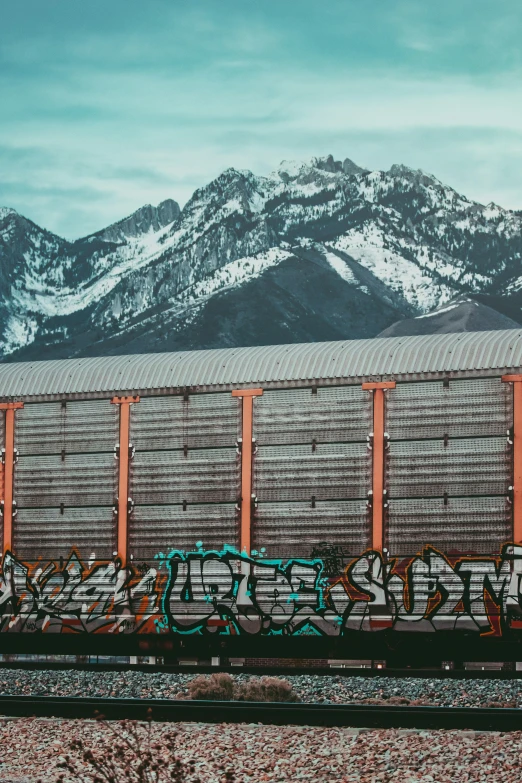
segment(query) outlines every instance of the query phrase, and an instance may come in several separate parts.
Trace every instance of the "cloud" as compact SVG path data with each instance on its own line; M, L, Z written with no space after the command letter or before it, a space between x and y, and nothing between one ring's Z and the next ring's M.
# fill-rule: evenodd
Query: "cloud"
M14 6L9 24L0 33L0 104L4 110L0 127L0 205L9 204L54 231L72 237L92 232L145 204L171 197L184 203L196 189L231 165L267 174L284 158L306 158L330 152L349 157L370 168L388 167L394 161L424 168L473 198L520 208L519 185L522 174L522 67L514 42L518 30L512 13L509 24L481 0L461 4L440 0L436 9L408 0L363 5L357 0L332 0L320 7L309 0L253 4L230 0L225 4L154 0L147 4L94 0L80 11L60 2L64 15L45 14L40 0L18 0L25 16ZM476 47L466 45L475 34Z

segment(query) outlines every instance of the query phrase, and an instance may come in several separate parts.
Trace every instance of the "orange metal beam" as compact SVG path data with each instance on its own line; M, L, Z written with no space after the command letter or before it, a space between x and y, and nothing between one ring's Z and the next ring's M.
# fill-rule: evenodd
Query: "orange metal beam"
M128 511L129 489L129 459L130 437L130 406L140 401L139 396L114 397L111 402L120 406L119 437L119 466L118 489L118 512L117 535L117 554L123 566L127 564L128 552Z
M362 389L365 390L388 389L392 389L396 387L396 381L387 381L385 382L364 382L362 385Z
M251 510L252 482L253 404L254 397L263 395L263 389L232 390L232 396L242 397L242 437L241 460L241 519L240 542L240 551L250 555L251 547Z
M513 383L513 541L518 544L522 543L522 375L507 375L502 377L502 382L509 382Z
M12 551L13 523L13 499L14 477L14 448L15 426L15 411L24 407L23 402L13 402L9 403L0 403L0 410L5 410L5 432L3 476L3 552Z
M384 438L385 430L385 390L395 388L395 381L386 382L368 382L362 384L362 389L373 391L373 431L372 474L372 546L374 550L382 551L384 543L384 482L385 448Z

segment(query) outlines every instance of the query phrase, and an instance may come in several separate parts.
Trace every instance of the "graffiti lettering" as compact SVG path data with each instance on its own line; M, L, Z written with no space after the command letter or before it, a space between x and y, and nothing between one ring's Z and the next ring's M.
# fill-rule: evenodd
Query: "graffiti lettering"
M75 552L65 561L33 564L19 561L10 551L4 556L0 576L0 633L142 633L282 635L315 634L335 636L364 632L427 632L462 631L499 636L522 627L522 546L506 544L498 557L475 557L450 558L431 547L404 562L385 559L379 551L364 552L332 577L332 551L323 549L327 561L320 557L282 561L250 557L227 548L222 551L171 552L168 556L158 556L158 566L122 567L118 560L84 564Z

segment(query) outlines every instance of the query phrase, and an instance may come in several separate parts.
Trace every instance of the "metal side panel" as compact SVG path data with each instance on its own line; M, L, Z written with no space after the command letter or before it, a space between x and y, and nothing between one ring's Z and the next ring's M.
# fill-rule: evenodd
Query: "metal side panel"
M69 401L64 405L60 402L40 403L28 404L16 414L15 444L21 455L50 454L61 454L63 449L67 455L88 452L112 452L119 439L119 408L108 400Z
M490 554L498 554L503 543L510 542L512 535L511 506L507 499L500 497L450 499L446 506L441 499L403 500L390 500L386 540L386 545L392 557L397 556L403 557L415 555L422 550L424 546L431 545L446 554L454 552Z
M511 451L507 443L506 437L457 440L449 440L446 447L442 441L428 441L390 442L387 463L387 489L391 498L408 497L441 497L446 493L450 496L464 495L468 496L507 495L511 479Z
M75 551L86 568L90 560L112 559L115 548L116 527L112 507L103 508L65 508L62 516L59 509L34 509L28 508L20 509L14 518L13 539L13 547L15 556L23 560L55 560L61 557L66 559Z
M265 558L290 559L294 557L303 558L312 558L329 551L331 556L344 560L352 556L358 556L371 545L370 519L366 501L350 501L346 502L318 502L313 509L309 503L270 503L260 504L256 511L253 523L253 549L259 551L263 549Z
M137 452L131 466L131 496L136 504L144 505L194 503L219 503L236 502L240 491L240 459L234 447L229 449L212 449L188 450L187 456L181 451Z
M372 411L371 395L359 386L317 388L316 393L312 393L312 389L290 389L278 391L267 391L254 402L254 436L259 445L293 444L319 442L350 442L365 441L371 429Z
M199 448L233 446L239 437L241 408L240 401L229 393L218 394L191 394L186 402L181 395L165 397L142 398L141 402L133 407L131 419L131 440L136 449L142 451L165 449L169 450L183 448L186 444L189 448Z
M396 388L387 394L387 429L392 439L405 439L442 438L446 433L450 437L458 437L505 436L513 421L513 392L509 384L502 383L500 378L478 378L469 380L449 380L449 384L446 388L442 381L398 384Z
M66 507L99 506L112 506L117 493L117 475L118 461L110 454L99 454L67 455L63 461L59 455L41 456L21 456L15 470L14 498L19 508L28 507L50 507L59 508L61 503Z
M239 550L239 528L238 515L235 504L188 505L185 512L182 506L136 506L129 520L129 552L136 561L144 560L152 564L155 556L161 553L165 556L172 550L187 552L197 551L199 546L206 551L212 550L221 551L227 545Z
M310 501L313 495L318 500L344 500L365 498L371 485L371 456L366 444L318 444L313 452L311 446L286 446L260 447L254 459L253 491L260 502L271 501L278 502L292 500Z

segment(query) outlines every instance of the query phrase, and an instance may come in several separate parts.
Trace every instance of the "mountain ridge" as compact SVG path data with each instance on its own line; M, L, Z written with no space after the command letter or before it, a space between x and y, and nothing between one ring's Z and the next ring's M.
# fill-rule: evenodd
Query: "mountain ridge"
M472 201L427 173L396 163L387 171L368 171L348 159L337 161L331 155L305 162L283 161L271 175L260 177L249 171L230 168L196 191L182 208L172 199L139 208L130 216L72 242L56 236L9 208L0 208L0 344L3 361L112 352L116 346L120 352L215 347L217 333L223 344L238 345L323 339L327 332L334 339L375 336L397 322L415 319L459 297L481 297L484 305L506 310L506 318L521 313L522 215L490 203L487 207Z

